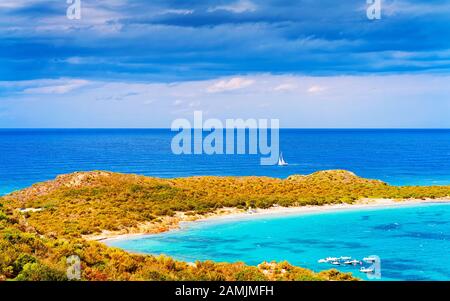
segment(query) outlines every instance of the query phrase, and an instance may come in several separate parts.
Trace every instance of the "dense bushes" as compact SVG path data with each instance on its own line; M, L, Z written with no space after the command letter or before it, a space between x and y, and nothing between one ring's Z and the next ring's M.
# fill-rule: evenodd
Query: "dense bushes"
M54 269L50 268L50 267L37 262L32 263L28 263L23 266L23 268L18 275L14 280L21 281L63 281L67 280L66 274L64 272Z

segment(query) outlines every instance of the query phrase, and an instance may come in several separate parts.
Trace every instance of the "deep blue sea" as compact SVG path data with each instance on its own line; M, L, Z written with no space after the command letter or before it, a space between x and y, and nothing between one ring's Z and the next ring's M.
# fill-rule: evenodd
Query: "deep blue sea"
M52 179L59 174L77 171L103 170L163 177L176 177L198 175L254 175L284 178L293 174L308 174L318 170L333 169L346 169L364 177L380 179L394 185L433 185L450 184L450 130L280 130L280 147L289 166L261 166L259 155L172 155L170 144L174 133L166 129L150 130L0 130L0 194L7 193L30 185L37 182Z
M107 244L135 252L155 254L166 254L181 260L193 262L197 260L213 260L219 262L230 262L243 261L254 266L264 261L285 261L318 271L335 267L329 264L317 263L320 258L347 256L360 260L367 256L376 255L381 259L381 280L450 280L450 204L427 204L393 208L353 210L322 213L312 213L273 217L254 217L232 220L220 220L190 223L180 230L156 235L152 235L126 240L111 240ZM340 267L343 272L350 272L365 280L367 275L359 272L360 266Z

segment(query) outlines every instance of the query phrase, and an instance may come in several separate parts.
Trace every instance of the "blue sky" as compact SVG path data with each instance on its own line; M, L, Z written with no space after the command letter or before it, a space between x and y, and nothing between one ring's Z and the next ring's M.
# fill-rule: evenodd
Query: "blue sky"
M282 127L450 127L450 1L382 0L382 20L371 21L366 18L366 0L331 1L245 0L153 0L148 1L114 0L104 1L82 0L82 20L69 20L66 16L66 0L0 0L0 127L169 127L173 118L191 116L194 110L203 110L206 116L221 118L279 118Z

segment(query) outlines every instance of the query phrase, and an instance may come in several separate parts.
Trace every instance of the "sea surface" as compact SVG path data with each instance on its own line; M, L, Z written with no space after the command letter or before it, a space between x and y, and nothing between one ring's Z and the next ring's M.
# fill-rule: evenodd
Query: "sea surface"
M219 262L230 262L243 261L251 265L256 265L264 261L287 261L293 264L319 271L335 267L328 264L318 263L319 258L349 256L359 260L367 256L376 255L381 259L381 280L450 280L450 204L423 204L396 208L359 209L333 212L307 213L285 216L258 217L230 220L215 220L185 224L181 230L124 240L111 240L106 244L135 252L154 254L165 254L184 261L193 262L197 260L211 260ZM336 267L345 272L350 272L365 280L367 275L359 272L360 266L344 267Z
M332 169L346 169L364 177L380 179L394 185L439 185L450 184L450 130L280 130L280 148L289 166L260 166L260 155L173 155L171 149L171 140L175 134L167 129L116 129L106 130L91 129L29 130L23 129L17 130L1 129L0 134L0 194L5 194L41 181L50 180L60 174L78 171L105 170L161 177L180 177L198 175L266 176L284 178L293 174L308 174L319 170Z

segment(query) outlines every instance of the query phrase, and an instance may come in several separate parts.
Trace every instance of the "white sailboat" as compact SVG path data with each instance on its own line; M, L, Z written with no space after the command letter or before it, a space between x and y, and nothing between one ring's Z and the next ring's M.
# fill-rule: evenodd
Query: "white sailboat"
M281 152L279 157L278 164L280 166L287 166L288 164L284 159L282 154Z

